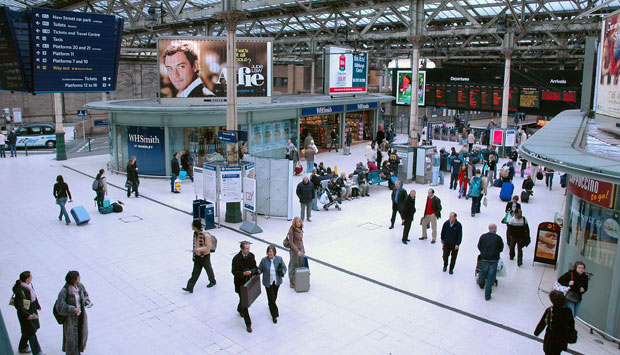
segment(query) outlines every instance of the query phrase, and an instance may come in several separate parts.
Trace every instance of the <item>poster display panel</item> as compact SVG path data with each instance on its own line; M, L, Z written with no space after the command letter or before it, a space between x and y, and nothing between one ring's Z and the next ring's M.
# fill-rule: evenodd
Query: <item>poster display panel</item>
M196 196L204 196L204 191L203 172L204 168L194 167L193 168L193 176L194 180L193 182L194 188L194 192Z
M263 129L262 125L258 124L252 124L251 133L251 152L253 153L257 153L261 152L265 150L263 146Z
M558 246L560 239L561 228L558 224L551 222L545 222L539 224L537 229L535 249L534 261L552 265L555 265L557 261L558 251Z
M203 103L214 102L221 102L226 100L226 81L228 77L227 69L226 38L218 37L160 37L158 41L158 60L160 76L160 95L163 103L178 103L180 99ZM272 42L268 39L237 38L236 47L236 63L237 71L231 75L237 75L237 94L240 102L269 102L272 94Z
M397 71L397 84L396 103L399 104L409 105L411 103L411 99L413 90L417 90L417 94L418 106L425 106L426 90L426 71L419 71L418 85L417 89L413 86L412 81L412 73L409 69L408 71Z
M240 202L242 198L241 177L241 167L220 167L220 201L225 203L230 202Z
M205 164L203 168L203 187L204 199L208 201L215 202L217 197L216 190L217 185L216 176L216 167L211 165Z
M505 144L505 146L512 147L516 145L516 135L517 131L516 130L512 128L508 128L506 131Z
M367 93L368 63L368 53L356 53L351 49L331 46L326 49L327 65L326 67L328 80L327 94Z
M243 203L244 209L252 213L256 212L256 203L255 196L256 184L256 180L248 178L244 178L243 187L244 187L243 198Z
M602 32L601 36L598 69L599 75L596 81L597 87L596 113L602 114L617 118L620 118L620 83L618 70L620 66L620 13L619 13L607 19L602 24Z

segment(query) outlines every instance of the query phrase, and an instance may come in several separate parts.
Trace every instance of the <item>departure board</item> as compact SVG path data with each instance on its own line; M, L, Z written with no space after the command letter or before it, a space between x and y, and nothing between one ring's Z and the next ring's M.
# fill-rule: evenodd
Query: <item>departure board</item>
M429 85L427 84L425 88L425 105L428 106L435 106L436 98L436 96L435 85Z
M562 101L569 102L576 102L577 100L577 95L576 91L564 91L562 95Z
M437 85L435 91L435 105L438 107L445 107L447 106L446 93L446 86L444 85Z
M502 101L503 90L500 88L494 88L493 91L493 110L496 111L501 111L502 109Z
M446 104L448 108L457 108L457 97L458 93L457 91L457 87L452 85L447 85L446 88Z
M510 89L509 90L509 112L518 110L519 102L519 90L517 89L512 88Z
M484 111L492 111L493 109L493 89L489 87L484 87L484 86L480 88L480 109Z
M469 94L469 108L473 110L477 110L480 109L480 101L481 89L478 87L470 87Z
M520 102L519 106L525 108L540 108L540 91L533 89L521 89L519 96L519 102Z
M26 83L24 76L24 71L20 62L20 58L18 50L18 45L15 36L14 23L11 14L12 12L6 7L0 7L0 89L7 90L27 91Z
M462 109L468 109L469 107L469 86L458 86L457 89L457 108Z
M33 53L34 92L90 92L113 91L115 87L116 70L120 47L120 37L122 33L122 22L117 21L116 16L38 8L33 8L32 13L31 32Z
M553 91L546 90L542 91L541 99L544 101L561 101L561 96L562 98L561 92L557 91Z

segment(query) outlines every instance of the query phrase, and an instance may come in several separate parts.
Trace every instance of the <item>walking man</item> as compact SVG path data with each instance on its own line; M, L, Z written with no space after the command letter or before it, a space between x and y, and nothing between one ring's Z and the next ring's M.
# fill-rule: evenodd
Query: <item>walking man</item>
M450 187L448 188L455 190L457 189L458 177L460 170L463 161L458 154L455 153L451 161L450 168L451 168Z
M306 160L307 165L306 170L306 174L310 174L314 168L315 155L318 154L318 149L314 142L314 140L310 140L310 141L304 152L304 157Z
M402 240L403 244L407 244L409 241L408 235L409 235L411 225L416 211L415 205L415 201L416 191L412 189L407 196L404 201L403 210L404 226Z
M421 240L427 239L427 227L430 222L432 231L432 239L431 244L434 244L436 242L437 228L437 218L441 218L441 202L439 198L434 195L434 189L428 189L428 196L425 205L425 209L424 216L421 221L422 229L422 237L418 238Z
M478 284L481 289L485 289L485 300L489 301L491 298L492 288L495 282L498 263L500 258L500 254L503 249L504 245L501 237L496 234L497 228L496 224L490 224L488 227L488 233L481 235L478 244L482 265L479 277Z
M314 194L314 184L310 182L308 176L304 176L302 181L297 185L296 192L300 202L301 210L300 216L302 220L304 219L307 211L307 221L311 222L310 216L311 218L312 205Z
M11 156L12 157L17 157L16 146L17 136L15 132L15 130L12 131L8 133L8 143L10 148Z
M338 135L335 128L334 127L330 133L331 143L329 150L330 153L331 151L332 150L330 149L335 148L336 152L338 152L338 147L337 143L338 139Z
M176 151L173 155L173 158L171 162L171 192L174 193L178 193L180 192L175 190L175 181L178 177L180 172L180 168L178 158L178 154Z
M210 288L216 285L216 282L210 259L210 255L212 248L212 242L211 235L202 229L202 223L200 219L196 219L192 221L193 237L193 270L190 278L187 283L187 286L181 290L192 293L195 285L200 275L203 267L205 269L210 283L205 287Z
M446 272L448 265L448 259L450 256L450 263L449 274L453 274L453 272L458 252L462 239L462 226L458 220L457 222L457 215L455 212L451 212L448 220L444 222L441 232L441 241L443 245L443 271Z
M241 288L254 274L258 274L257 266L254 254L250 252L250 244L247 240L240 243L240 252L233 257L232 264L232 273L234 276L234 281L235 291L239 297L239 302L237 307L237 311L244 320L247 332L251 333L252 332L250 315L247 307L242 307L241 302L241 293L240 295Z
M404 202L407 195L406 189L402 188L402 183L399 179L395 184L395 187L391 195L392 205L392 209L391 224L389 229L393 229L396 216L397 212L401 216L401 220L404 224L403 210Z
M480 213L480 206L482 197L486 194L487 189L486 188L486 181L483 180L480 175L480 169L475 169L475 175L471 178L470 185L470 196L472 200L471 211L471 216L474 217L476 213Z

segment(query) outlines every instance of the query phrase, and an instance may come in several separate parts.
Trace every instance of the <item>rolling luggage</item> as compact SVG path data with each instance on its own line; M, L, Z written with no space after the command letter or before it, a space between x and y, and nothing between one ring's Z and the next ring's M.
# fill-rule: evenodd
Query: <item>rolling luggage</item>
M70 212L76 224L79 225L85 224L89 222L90 221L90 217L88 213L83 206L75 206L77 207L72 208Z
M513 192L514 192L514 185L510 182L504 182L502 185L500 193L500 198L501 200L506 202L511 201Z
M310 283L310 272L308 267L300 267L296 269L295 274L295 291L298 292L307 292L309 291Z
M526 191L522 191L521 194L521 202L526 203L530 202L529 201L530 193Z
M501 179L497 179L493 182L493 186L496 187L502 187L503 181Z
M343 155L349 155L351 154L350 150L351 150L350 146L344 146L343 151Z

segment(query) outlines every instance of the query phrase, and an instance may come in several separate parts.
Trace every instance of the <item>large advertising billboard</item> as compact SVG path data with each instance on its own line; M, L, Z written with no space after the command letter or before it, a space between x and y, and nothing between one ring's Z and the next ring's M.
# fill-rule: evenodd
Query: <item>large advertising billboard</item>
M603 21L601 44L598 67L599 75L597 82L597 92L596 113L607 115L620 119L620 84L618 71L620 64L620 33L619 29L620 21L620 13L619 13Z
M344 94L367 93L368 64L368 53L356 53L352 49L337 47L328 47L325 54L327 85L326 90L326 94Z
M396 103L401 105L405 104L407 105L411 104L412 90L415 88L412 84L412 71L402 71L398 70L397 73ZM426 71L419 71L418 85L415 87L417 94L417 98L418 106L425 106L426 80Z
M158 57L160 76L160 96L163 103L177 103L181 100L197 103L222 102L226 100L226 81L228 77L227 69L226 38L202 37L162 37L158 42ZM238 38L236 44L236 62L237 94L239 103L250 102L270 102L272 93L272 42L268 39L258 39Z

